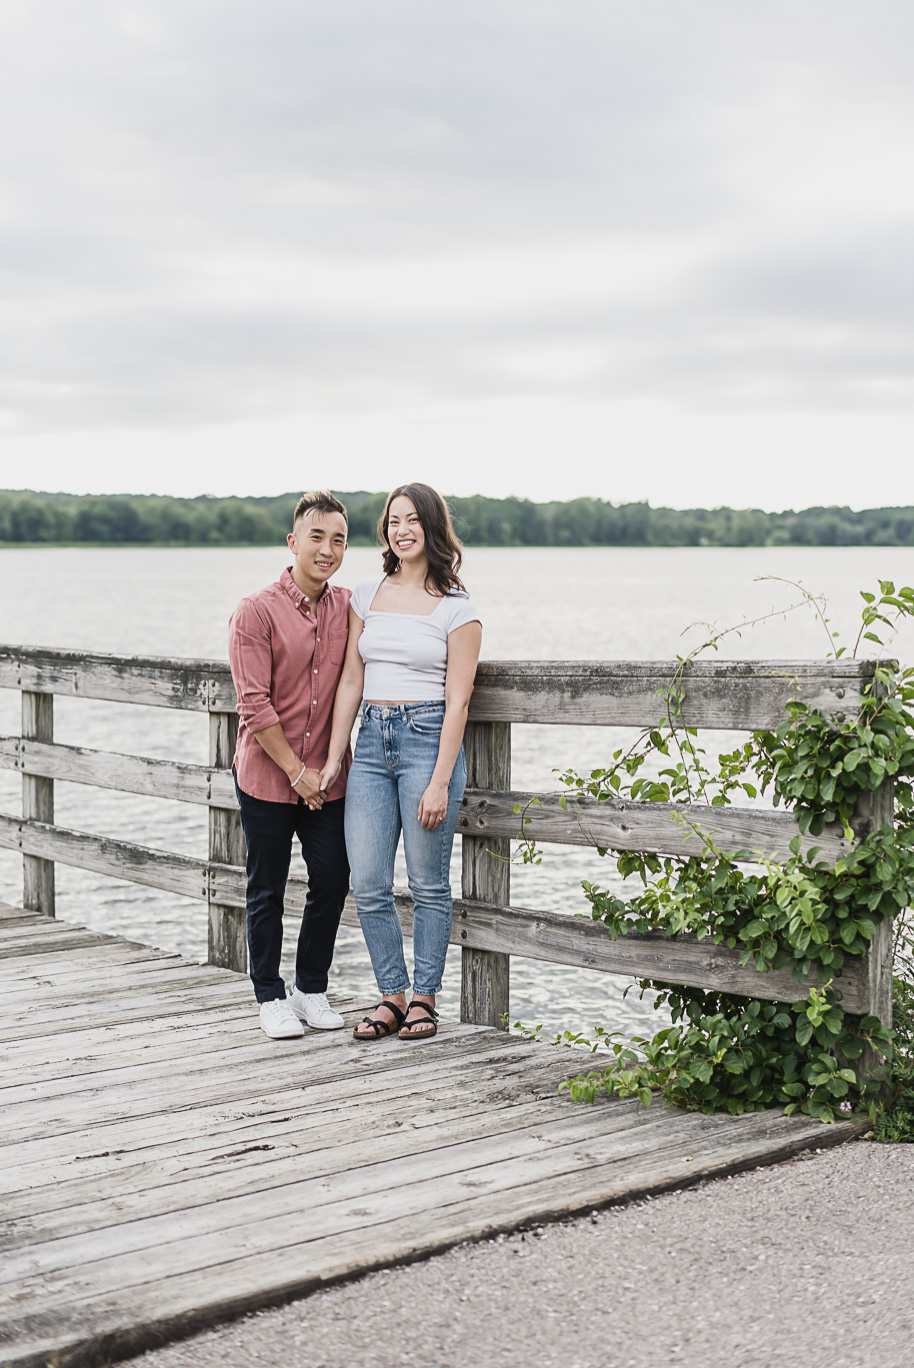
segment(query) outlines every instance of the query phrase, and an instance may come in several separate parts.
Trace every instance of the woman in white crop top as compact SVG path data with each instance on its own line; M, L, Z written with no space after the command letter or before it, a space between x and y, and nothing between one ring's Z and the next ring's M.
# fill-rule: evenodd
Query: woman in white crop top
M347 785L345 817L346 841L358 913L382 999L373 1016L363 1018L353 1033L358 1040L373 1040L398 1032L401 1040L422 1040L436 1034L436 1004L449 940L452 911L449 865L459 807L467 778L462 742L481 642L480 616L458 577L462 554L444 499L428 486L419 483L400 486L389 495L378 525L385 574L358 585L351 600L348 649L335 703L328 761L321 775L322 791L335 781L359 706L364 703L355 754ZM394 856L402 832L409 885L414 904L412 999L407 1007L409 977L405 962L402 931L393 896Z

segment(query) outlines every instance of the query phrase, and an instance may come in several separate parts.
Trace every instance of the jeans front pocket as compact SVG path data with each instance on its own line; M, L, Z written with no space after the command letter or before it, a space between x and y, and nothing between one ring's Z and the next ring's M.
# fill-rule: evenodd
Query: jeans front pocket
M443 724L444 716L443 710L416 715L408 714L408 727L417 734L423 736L440 736Z

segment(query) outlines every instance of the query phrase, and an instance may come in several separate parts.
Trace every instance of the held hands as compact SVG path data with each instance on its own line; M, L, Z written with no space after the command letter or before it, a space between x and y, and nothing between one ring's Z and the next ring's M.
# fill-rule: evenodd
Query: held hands
M418 819L421 826L427 830L434 830L444 822L447 813L448 785L433 781L427 788L420 801L418 809Z
M296 783L292 786L294 791L302 797L308 807L312 810L318 810L322 807L325 797L321 780L321 773L317 769L306 768Z

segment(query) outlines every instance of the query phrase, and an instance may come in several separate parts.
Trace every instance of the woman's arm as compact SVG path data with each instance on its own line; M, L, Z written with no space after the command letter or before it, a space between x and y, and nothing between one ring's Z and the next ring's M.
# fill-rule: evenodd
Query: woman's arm
M469 622L449 633L445 693L445 714L439 745L438 756L431 780L419 803L418 818L421 825L430 830L439 825L446 816L449 784L463 739L481 644L482 631L480 622Z
M346 656L335 698L331 733L327 759L320 776L320 789L325 794L337 777L351 736L352 729L363 695L364 665L358 649L358 644L365 622L349 607L349 632Z

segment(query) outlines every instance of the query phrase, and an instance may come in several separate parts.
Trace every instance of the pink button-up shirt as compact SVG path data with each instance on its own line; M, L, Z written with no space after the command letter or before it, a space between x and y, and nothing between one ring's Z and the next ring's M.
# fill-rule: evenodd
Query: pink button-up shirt
M242 600L231 617L229 627L229 657L238 699L240 722L234 765L239 788L253 797L267 801L295 803L299 800L286 774L266 753L254 735L278 722L293 751L310 768L322 768L328 755L334 699L344 660L348 636L349 589L327 585L315 607L298 588L287 567L277 582ZM340 774L329 792L330 800L344 796L351 755L348 748Z

